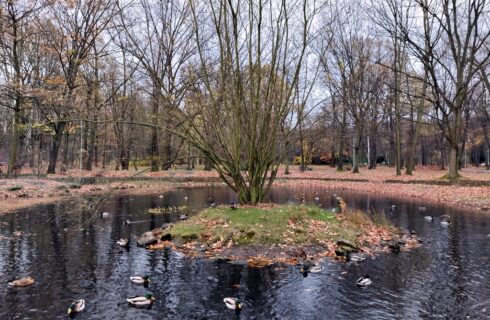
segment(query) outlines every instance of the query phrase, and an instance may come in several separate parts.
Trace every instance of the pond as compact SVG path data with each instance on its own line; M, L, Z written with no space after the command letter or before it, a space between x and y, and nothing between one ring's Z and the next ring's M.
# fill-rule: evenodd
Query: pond
M229 204L235 196L223 187L212 187L173 190L160 196L114 196L105 201L100 210L112 213L106 218L93 217L77 209L74 204L63 203L41 206L0 216L0 319L65 319L69 302L82 298L87 301L87 308L76 319L231 319L237 316L222 303L225 296L240 297L244 306L239 318L244 319L444 319L490 319L490 216L411 201L404 201L346 192L338 193L351 205L359 208L385 210L388 214L393 204L397 208L389 217L395 225L414 231L424 240L423 246L410 252L383 254L368 259L362 264L346 264L326 259L324 272L303 277L296 266L273 266L261 269L249 268L245 265L189 258L170 250L150 251L136 247L136 237L147 231L179 218L179 214L153 215L146 213L146 208L185 205L195 210L203 208L212 196L217 203ZM314 202L314 190L276 188L270 196L273 202L295 202L304 192L306 202ZM152 292L158 299L150 309L133 309L126 304L126 297ZM27 275L36 279L35 285L24 288L8 288L7 282ZM130 283L129 277L136 274L149 274L152 281L147 289ZM424 220L425 215L437 216L448 213L452 219L450 227ZM333 206L332 192L319 191L321 205L327 209ZM356 287L356 279L368 273L374 283L366 288ZM122 237L132 237L130 250L121 249L115 242ZM125 226L126 219L136 222ZM14 231L22 231L22 235L14 235Z

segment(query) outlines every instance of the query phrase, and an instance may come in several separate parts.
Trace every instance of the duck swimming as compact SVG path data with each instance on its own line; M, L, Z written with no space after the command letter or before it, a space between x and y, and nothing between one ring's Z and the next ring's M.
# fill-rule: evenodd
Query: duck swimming
M129 247L129 243L130 243L129 239L121 239L117 241L117 244L122 247L127 247L125 248Z
M238 298L234 298L228 297L223 299L227 307L227 308L238 311L238 312L241 310L242 306L240 301Z
M364 287L368 286L372 284L372 282L368 275L365 276L360 278L356 281L357 286Z
M100 218L105 218L109 216L111 214L107 212L103 212L101 213L100 214Z
M151 294L148 293L143 296L138 296L127 298L127 302L132 306L137 307L147 307L151 306L156 299L154 298L152 294Z
M364 255L355 253L347 252L346 259L347 257L347 261L354 262L362 262L366 259Z
M81 299L77 300L70 304L67 311L68 315L72 317L76 314L84 310L85 308L85 300Z
M147 284L151 281L150 280L149 276L145 275L146 276L131 276L130 279L133 283L138 284Z
M9 286L16 287L26 287L31 285L34 284L35 280L31 277L27 277L19 279L18 279L8 283Z

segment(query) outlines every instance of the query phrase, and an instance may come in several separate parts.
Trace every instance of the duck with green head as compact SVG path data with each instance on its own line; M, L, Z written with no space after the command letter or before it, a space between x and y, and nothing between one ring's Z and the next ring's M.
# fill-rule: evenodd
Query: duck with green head
M146 285L148 285L150 283L150 279L148 275L144 275L146 276L131 276L130 279L133 283L141 285L141 284Z
M223 300L228 308L234 310L238 313L240 312L242 308L242 304L240 300L238 298L234 298L229 297L225 298Z
M72 302L69 307L67 311L68 315L71 317L73 317L78 313L84 310L85 308L85 300L83 299L79 299L79 300Z
M127 298L127 301L131 306L136 307L147 307L151 306L156 299L152 294L148 293L142 296L138 296Z

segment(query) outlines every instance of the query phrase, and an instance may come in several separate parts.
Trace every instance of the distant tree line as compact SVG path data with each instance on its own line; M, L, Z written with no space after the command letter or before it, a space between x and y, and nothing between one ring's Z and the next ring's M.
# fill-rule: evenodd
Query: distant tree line
M50 174L73 168L88 170L106 168L122 170L145 167L153 171L167 170L175 163L185 163L190 171L199 163L207 169L214 168L228 185L239 194L241 202L256 203L264 198L281 165L299 164L300 170L306 170L309 163L327 164L356 172L365 164L370 170L381 164L393 166L396 174L412 174L416 164L437 165L447 170L447 178L458 179L461 166L485 164L490 169L490 79L490 6L486 0L257 0L145 0L123 1L101 0L2 0L0 4L0 155L1 169L11 178L20 167Z

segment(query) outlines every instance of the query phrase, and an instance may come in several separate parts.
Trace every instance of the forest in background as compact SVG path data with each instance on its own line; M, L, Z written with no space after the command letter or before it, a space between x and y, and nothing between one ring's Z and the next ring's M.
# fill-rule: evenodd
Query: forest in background
M197 165L217 169L221 177L232 179L236 188L241 184L266 185L265 176L276 174L280 164L299 164L302 171L309 163L326 164L357 172L362 165L372 169L381 164L393 166L397 173L411 174L415 165L436 165L448 170L448 178L457 178L459 167L473 165L490 167L489 117L490 29L489 4L483 0L432 0L232 1L160 1L146 0L124 1L90 0L1 0L0 12L0 170L12 177L22 168L30 168L34 174L63 172L70 168L89 170L108 168L119 170L148 167L153 171L169 169L172 164L186 164L189 170ZM242 170L249 174L242 179Z

